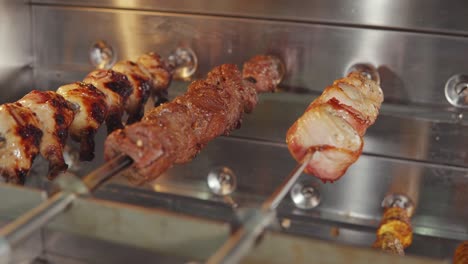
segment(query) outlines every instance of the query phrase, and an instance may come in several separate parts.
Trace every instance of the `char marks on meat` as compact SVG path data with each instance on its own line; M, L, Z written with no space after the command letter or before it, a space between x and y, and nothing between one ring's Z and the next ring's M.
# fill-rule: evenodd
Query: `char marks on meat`
M8 182L23 184L26 176L31 167L34 158L39 152L39 146L42 137L42 133L39 127L39 120L34 112L18 103L8 103L0 106L0 131L0 172L4 179Z
M69 133L72 139L80 143L80 160L87 161L94 159L94 147L95 149L94 137L99 127L104 121L107 115L108 109L106 99L106 95L91 84L87 84L82 82L77 82L65 85L58 88L57 93L62 96L71 103L75 112L74 118L69 128Z
M36 114L38 121L38 127L43 133L41 142L40 143L40 152L49 162L49 178L53 178L68 167L65 162L63 156L64 145L68 135L68 129L72 122L74 117L74 113L71 104L60 95L51 91L40 91L34 90L29 93L19 100L20 104L29 109Z
M105 158L110 159L121 153L130 156L134 161L133 167L126 174L130 181L136 184L140 184L153 180L174 164L188 162L211 140L220 135L227 135L234 129L239 128L243 113L252 111L257 102L257 91L274 90L264 75L271 76L279 76L277 67L269 67L265 70L259 70L254 62L248 62L248 78L243 77L235 65L226 64L217 67L210 71L206 79L193 82L185 94L175 98L172 102L166 103L146 113L142 120L110 134L105 143ZM274 63L265 61L268 57L254 58L267 66ZM251 79L260 80L254 83Z
M49 178L53 178L68 167L63 158L64 144L69 134L73 140L80 142L80 160L88 161L94 158L94 137L101 124L105 121L108 133L123 127L123 115L126 110L129 116L127 123L131 123L140 120L144 113L145 104L151 93L158 97L159 102L166 100L168 87L172 79L173 69L163 61L160 56L154 53L148 53L140 57L137 63L130 61L123 61L116 64L113 70L95 70L88 74L83 81L61 86L56 92L50 91L33 91L24 96L19 102L0 106L0 169L6 180L11 182L22 183L29 171L35 156L40 152L49 162Z
M383 101L383 92L377 83L364 77L361 73L353 72L346 77L335 81L333 85L326 88L320 97L313 101L302 116L288 130L286 138L289 150L297 161L302 162L306 154L310 153L312 157L304 170L325 181L334 181L338 179L345 173L349 166L355 162L361 154L363 145L363 136L367 128L375 122L381 105Z
M116 129L123 127L122 120L122 116L124 112L124 102L126 102L132 92L132 87L126 76L120 73L110 70L95 70L87 75L83 82L91 84L104 94L106 99L106 105L108 109L106 120L107 131L110 133Z
M121 61L117 63L113 66L112 70L126 75L131 84L133 88L132 92L125 104L125 108L129 116L127 120L127 124L130 124L140 120L144 113L144 106L148 100L150 96L153 89L152 83L153 83L149 76L142 69L136 62L128 61Z

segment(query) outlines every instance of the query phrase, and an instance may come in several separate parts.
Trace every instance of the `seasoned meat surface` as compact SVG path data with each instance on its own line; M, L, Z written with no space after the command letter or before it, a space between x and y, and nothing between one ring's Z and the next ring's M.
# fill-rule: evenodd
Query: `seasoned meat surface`
M283 72L282 65L278 58L268 55L257 55L244 64L243 71L243 78L250 81L254 83L257 91L260 92L271 92L275 89L282 77Z
M157 105L167 99L167 89L172 79L173 69L162 60L160 56L154 53L148 53L140 57L137 63L130 61L121 61L114 66L114 70L95 70L88 74L83 81L61 86L56 92L50 91L33 91L29 93L16 103L1 105L0 122L0 153L3 160L0 163L0 170L8 182L23 183L35 157L39 151L49 162L49 178L53 178L59 173L68 169L63 157L64 145L68 135L74 140L80 143L80 160L88 161L94 158L94 137L101 124L105 121L109 133L119 128L123 128L125 110L128 114L127 124L140 120L150 93L158 97ZM163 114L158 122L172 128L174 121ZM175 115L182 113L180 109L169 107L165 110L173 111ZM169 137L173 137L178 133L172 133ZM177 126L186 125L184 121Z
M40 143L40 152L49 162L49 178L53 178L58 175L58 173L65 171L68 167L64 160L63 155L64 145L68 135L68 129L72 122L74 117L74 112L71 104L60 95L52 91L42 91L34 90L29 93L19 100L20 104L35 113L38 121L38 127L42 132L42 139Z
M104 94L106 99L106 105L108 109L106 120L108 134L116 129L123 127L122 120L122 116L125 110L124 104L128 99L133 90L132 86L125 75L111 70L95 70L88 74L83 81L85 83L91 84Z
M245 79L235 65L226 64L214 68L208 74L206 79L194 81L189 87L186 93L175 98L172 102L166 103L146 113L142 121L118 130L109 135L105 143L105 159L110 159L119 154L129 155L134 161L133 167L126 175L130 181L136 184L141 184L154 179L174 164L188 162L210 141L220 135L228 135L232 130L240 127L243 112L252 111L257 102L257 88L263 91L264 87L258 87L249 79ZM259 71L250 74L257 79L264 80L263 74L273 74L268 71Z
M39 147L43 133L39 127L39 120L34 112L18 103L7 103L0 106L0 173L4 178L6 182L23 184L30 169L34 158L39 152Z
M94 150L95 146L94 137L99 127L104 121L107 115L108 111L105 94L92 85L81 82L77 82L59 87L57 93L62 96L71 103L75 112L75 116L69 128L69 133L72 139L80 143L80 159L86 161L92 160L94 157Z
M151 92L153 89L152 85L152 81L148 75L142 69L137 63L128 60L126 61L121 61L115 64L111 69L115 71L125 75L128 79L133 87L132 92L125 104L125 108L129 116L126 124L130 124L140 120L144 113L144 106L150 96Z

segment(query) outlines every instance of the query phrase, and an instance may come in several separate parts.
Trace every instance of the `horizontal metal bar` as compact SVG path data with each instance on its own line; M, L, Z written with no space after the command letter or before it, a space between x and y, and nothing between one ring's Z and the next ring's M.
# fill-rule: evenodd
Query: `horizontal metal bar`
M286 0L272 2L263 0L253 2L244 0L240 1L233 0L220 2L207 0L187 1L182 4L167 0L120 1L104 0L95 1L91 0L74 0L70 1L60 0L32 0L32 4L43 5L51 5L100 7L126 9L199 14L255 18L282 20L310 22L321 22L345 25L370 26L385 28L408 29L437 33L468 34L467 21L463 11L467 8L466 3L460 2L448 4L440 0L420 0L408 2L404 0L388 1L361 0L357 1L334 0L296 1L292 3Z

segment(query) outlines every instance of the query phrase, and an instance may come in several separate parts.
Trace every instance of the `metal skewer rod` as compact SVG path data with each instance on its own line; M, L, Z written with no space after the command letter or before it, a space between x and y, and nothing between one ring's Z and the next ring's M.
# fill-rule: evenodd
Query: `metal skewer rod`
M302 164L298 164L291 172L287 178L283 182L262 204L259 210L256 210L251 216L246 219L243 226L236 230L236 232L208 259L207 264L217 264L221 263L226 264L234 264L239 262L245 255L249 253L257 238L262 234L264 230L276 217L276 209L282 200L287 194L302 173L312 157L309 153L303 160Z
M78 195L88 193L94 190L100 185L131 165L133 161L129 156L120 155L106 163L86 176L81 180L75 177L66 181L67 186L62 186L61 190L54 194L48 199L0 229L0 254L2 259L11 252L11 248L29 236L35 231L41 228L55 217L66 210L72 203ZM65 176L60 176L58 179Z

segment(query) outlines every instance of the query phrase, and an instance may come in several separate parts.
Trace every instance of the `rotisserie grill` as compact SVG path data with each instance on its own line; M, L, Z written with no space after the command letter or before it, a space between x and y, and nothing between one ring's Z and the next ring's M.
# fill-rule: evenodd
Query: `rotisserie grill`
M468 255L468 62L468 37L467 4L438 1L342 1L196 1L190 2L151 0L132 1L90 0L5 0L0 2L0 179L0 200L0 263L396 263L465 263Z

